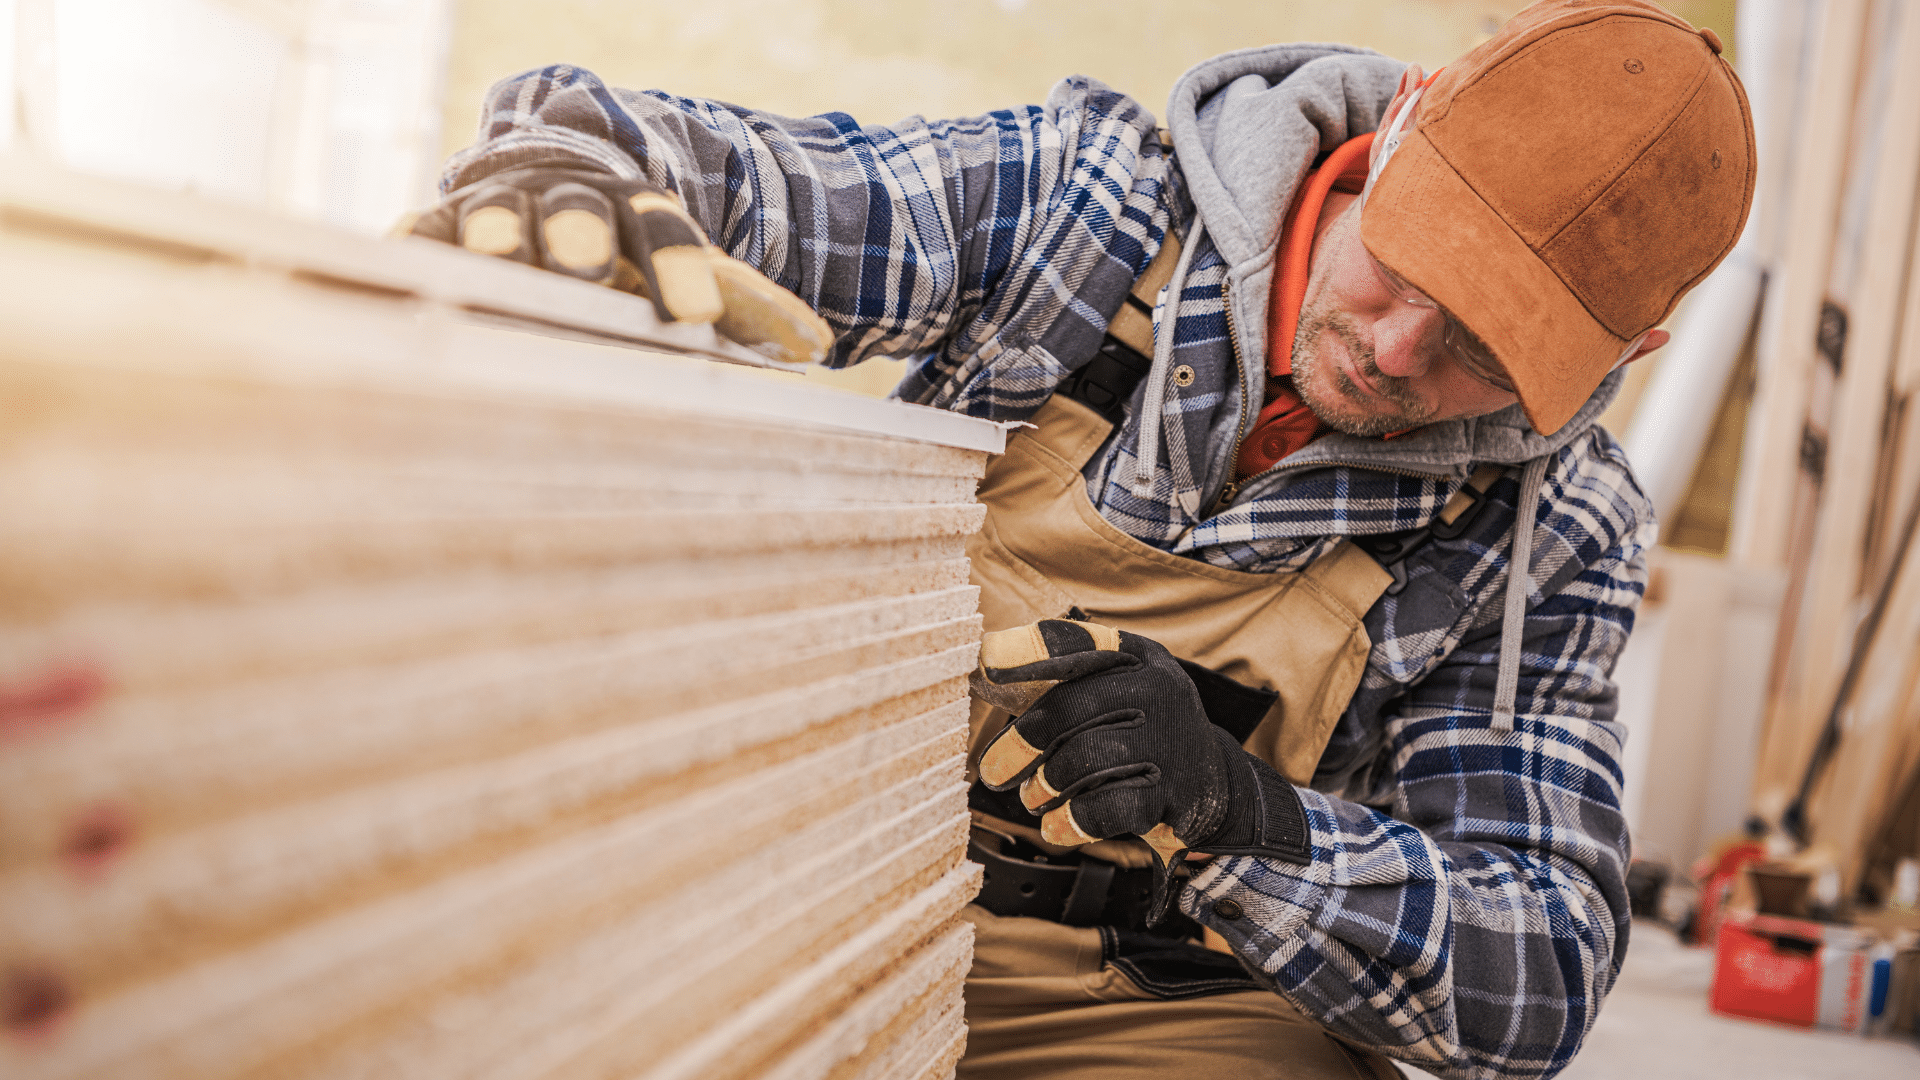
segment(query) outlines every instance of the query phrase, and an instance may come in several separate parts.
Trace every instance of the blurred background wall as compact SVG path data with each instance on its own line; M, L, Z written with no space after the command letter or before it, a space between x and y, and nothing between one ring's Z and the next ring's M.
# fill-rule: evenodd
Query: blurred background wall
M1345 41L1434 68L1480 42L1521 6L1516 0L1359 0L1281 3L1240 0L710 0L684 4L652 0L1 0L0 145L45 154L75 167L259 204L366 232L380 232L401 213L432 199L439 159L471 140L484 90L501 77L550 63L580 64L617 85L709 96L795 116L840 109L870 124L911 115L964 115L1041 99L1064 74L1091 74L1160 110L1175 79L1186 67L1222 51L1280 41ZM1681 0L1668 6L1733 42L1734 0Z
M405 208L430 198L438 167L446 49L455 6L450 0L0 0L0 23L10 34L0 60L8 66L0 143L85 170L247 202L365 232L381 232Z
M1260 2L1256 0L885 0L709 0L688 4L605 0L456 0L447 84L446 150L467 142L483 90L503 74L562 60L589 68L612 84L712 97L795 116L840 109L867 123L886 123L908 114L955 117L1043 99L1056 79L1069 74L1091 75L1161 111L1175 80L1188 67L1220 52L1274 42L1326 40L1365 46L1433 69L1482 41L1525 4L1506 0L1349 0L1345 2ZM1715 22L1730 41L1734 0L1676 5L1696 21Z

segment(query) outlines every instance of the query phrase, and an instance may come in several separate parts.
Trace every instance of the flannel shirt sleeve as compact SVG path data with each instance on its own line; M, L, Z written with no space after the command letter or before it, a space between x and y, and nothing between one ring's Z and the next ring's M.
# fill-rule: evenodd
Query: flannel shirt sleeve
M1149 112L1091 79L1064 79L1044 106L1026 106L967 119L928 122L915 116L889 126L861 126L843 112L793 120L712 100L612 89L579 67L552 66L507 79L489 91L477 144L449 159L441 187L449 191L504 169L561 155L584 159L624 177L642 177L676 194L718 247L755 267L814 307L837 333L827 366L841 367L875 355L916 359L900 397L995 419L1025 419L1077 363L1092 355L1128 287L1157 250L1169 214L1158 207L1168 169Z
M1619 503L1642 502L1621 458L1602 459L1587 477L1551 481L1538 520L1514 731L1495 730L1491 718L1500 643L1498 586L1449 654L1408 692L1387 722L1394 792L1390 813L1301 788L1311 834L1312 862L1303 866L1255 857L1216 858L1191 880L1181 899L1183 910L1225 936L1252 971L1309 1014L1344 1036L1443 1077L1550 1077L1572 1061L1615 978L1626 945L1628 840L1620 803L1622 728L1612 720L1616 693L1610 676L1644 587L1651 518ZM1481 555L1481 588L1505 575L1505 546ZM1244 915L1222 919L1215 906L1229 898Z

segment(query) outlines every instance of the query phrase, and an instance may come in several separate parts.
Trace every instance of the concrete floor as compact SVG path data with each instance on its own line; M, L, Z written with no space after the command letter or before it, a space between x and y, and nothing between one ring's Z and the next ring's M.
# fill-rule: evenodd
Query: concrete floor
M1903 1080L1920 1079L1920 1046L1905 1040L1867 1039L1724 1017L1709 1012L1706 1005L1713 960L1710 950L1685 948L1665 927L1637 923L1619 983L1610 995L1582 1053L1560 1076L1561 1080ZM1426 1080L1427 1074L1402 1066L1410 1078Z

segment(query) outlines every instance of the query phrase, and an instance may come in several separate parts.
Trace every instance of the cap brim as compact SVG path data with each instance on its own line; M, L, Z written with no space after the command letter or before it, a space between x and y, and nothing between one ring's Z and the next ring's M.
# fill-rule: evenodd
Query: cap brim
M1540 434L1551 434L1571 420L1614 366L1628 342L1607 330L1517 233L1464 181L1420 132L1415 131L1399 146L1368 198L1360 223L1363 243L1377 259L1456 317L1489 347L1511 378L1530 422Z

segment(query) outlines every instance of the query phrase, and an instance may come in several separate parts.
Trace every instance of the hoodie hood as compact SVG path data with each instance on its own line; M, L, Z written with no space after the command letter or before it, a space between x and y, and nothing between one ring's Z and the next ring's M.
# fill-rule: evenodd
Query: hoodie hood
M1204 228L1226 264L1228 314L1240 363L1241 402L1260 402L1265 372L1267 311L1284 213L1313 161L1353 137L1376 129L1406 66L1375 53L1329 45L1289 45L1244 50L1211 59L1183 75L1172 92L1167 115L1175 153L1195 207L1195 222L1169 295L1178 296L1197 234ZM1284 485L1287 474L1326 465L1418 472L1460 480L1479 463L1522 464L1507 565L1510 578L1531 571L1537 508L1552 454L1583 434L1617 390L1623 375L1614 371L1569 422L1550 436L1537 435L1518 404L1494 414L1433 424L1392 440L1363 439L1336 433L1316 440L1289 458L1263 482ZM1505 587L1492 726L1497 732L1514 730L1524 622L1530 588ZM1149 388L1163 385L1172 327L1161 327ZM1158 435L1160 397L1150 397L1142 433ZM1147 477L1152 474L1157 447L1142 439Z
M1233 266L1272 256L1291 197L1316 159L1356 136L1376 129L1406 65L1370 51L1337 45L1295 44L1245 49L1215 57L1187 71L1174 86L1168 108L1168 125L1192 196L1224 258Z
M1333 44L1290 44L1250 48L1217 56L1189 70L1176 82L1167 107L1167 122L1180 169L1203 226L1228 266L1227 287L1236 348L1242 359L1242 400L1259 401L1263 395L1267 316L1281 231L1292 197L1317 159L1350 139L1377 128L1406 65L1368 50ZM1516 464L1556 451L1586 430L1617 392L1621 379L1618 371L1606 379L1575 417L1549 437L1535 433L1519 405L1485 416L1437 423L1387 442L1333 434L1315 441L1288 462L1304 466L1316 461L1377 464L1387 468L1463 478L1474 463Z

